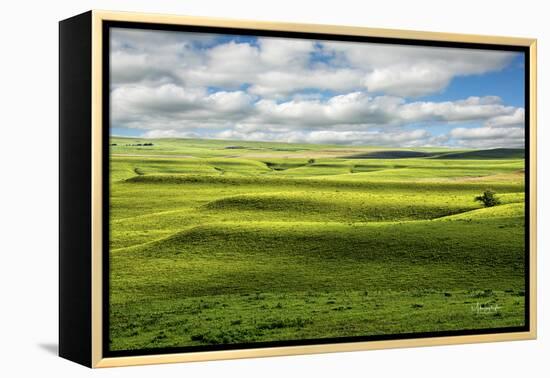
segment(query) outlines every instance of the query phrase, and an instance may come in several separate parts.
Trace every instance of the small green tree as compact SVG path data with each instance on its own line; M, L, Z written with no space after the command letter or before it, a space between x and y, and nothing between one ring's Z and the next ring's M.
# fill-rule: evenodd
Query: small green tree
M308 162L309 166L310 165L315 163L315 159L309 159Z
M485 207L490 207L495 206L501 204L501 200L497 197L495 192L490 190L485 190L483 194L483 195L475 197L475 201L478 201L483 203Z

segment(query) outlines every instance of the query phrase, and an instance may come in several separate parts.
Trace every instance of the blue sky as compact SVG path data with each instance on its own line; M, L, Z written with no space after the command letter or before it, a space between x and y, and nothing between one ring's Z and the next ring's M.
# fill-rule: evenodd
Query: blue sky
M522 147L524 143L524 56L516 52L291 39L123 29L114 29L111 35L111 135L151 137L182 137L360 145L379 145L399 147L441 146L467 148Z
M478 96L498 95L506 104L519 107L524 107L525 74L524 67L524 54L516 54L512 61L504 68L500 70L486 73L482 75L474 75L457 77L453 79L448 87L441 93L425 96L420 99L430 101L452 101L468 97L474 94Z

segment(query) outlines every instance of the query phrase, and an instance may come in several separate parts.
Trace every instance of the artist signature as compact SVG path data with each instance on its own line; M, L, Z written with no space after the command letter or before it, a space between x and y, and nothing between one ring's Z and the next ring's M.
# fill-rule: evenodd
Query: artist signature
M498 304L493 305L481 304L479 302L474 305L471 305L471 311L480 314L495 313L499 311L501 308Z

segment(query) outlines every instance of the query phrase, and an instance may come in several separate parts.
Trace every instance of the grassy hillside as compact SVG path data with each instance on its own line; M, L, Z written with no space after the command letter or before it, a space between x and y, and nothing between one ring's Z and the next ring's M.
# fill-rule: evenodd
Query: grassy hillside
M518 326L524 324L524 160L507 155L475 160L475 151L460 159L454 151L430 149L401 150L401 158L390 148L174 139L148 140L113 138L111 165L111 282L110 341L112 350L270 341ZM495 190L503 204L485 209L473 199L487 189ZM455 154L451 159L436 158L434 154ZM371 153L385 158L363 158Z

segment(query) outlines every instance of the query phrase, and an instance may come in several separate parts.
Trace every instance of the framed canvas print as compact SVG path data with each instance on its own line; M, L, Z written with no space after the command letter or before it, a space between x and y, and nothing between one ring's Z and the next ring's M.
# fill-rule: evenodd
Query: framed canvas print
M60 356L90 367L98 367L526 339L536 338L536 143L536 41L532 39L373 29L356 27L275 23L93 11L60 22Z

